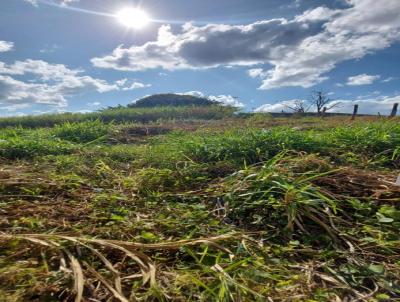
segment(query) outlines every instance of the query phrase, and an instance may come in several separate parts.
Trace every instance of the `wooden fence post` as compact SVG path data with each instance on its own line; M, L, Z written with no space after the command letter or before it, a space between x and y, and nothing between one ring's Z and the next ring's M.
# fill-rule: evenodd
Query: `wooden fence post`
M390 118L392 118L396 116L398 108L399 103L394 103L393 106L390 116Z
M354 108L353 113L351 119L352 121L355 120L358 110L359 106L357 103L355 106L354 104Z

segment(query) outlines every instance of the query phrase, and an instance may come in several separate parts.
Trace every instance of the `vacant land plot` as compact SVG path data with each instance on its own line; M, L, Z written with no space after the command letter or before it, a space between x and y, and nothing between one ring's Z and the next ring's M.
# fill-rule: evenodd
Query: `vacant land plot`
M400 187L395 184L400 168L400 124L398 119L363 119L351 124L347 117L311 118L273 118L263 115L236 117L229 112L192 110L190 116L183 108L158 111L156 118L151 108L139 113L125 112L126 119L112 122L113 118L107 115L52 117L0 120L0 125L11 126L0 130L0 301L320 301L392 301L400 298ZM127 118L141 114L151 116L134 123Z

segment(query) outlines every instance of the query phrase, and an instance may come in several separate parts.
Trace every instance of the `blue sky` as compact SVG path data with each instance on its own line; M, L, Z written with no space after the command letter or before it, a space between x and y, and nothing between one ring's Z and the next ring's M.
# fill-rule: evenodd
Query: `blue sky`
M92 111L103 107L129 103L145 95L168 92L200 94L231 104L241 104L244 110L281 111L295 99L308 99L312 90L322 90L328 93L333 102L341 102L341 106L333 110L348 112L355 103L359 104L361 113L387 114L394 102L400 101L400 0L333 0L327 1L295 0L148 0L144 1L122 0L1 0L0 5L0 116L69 111ZM122 9L138 8L148 14L151 22L139 29L132 29L121 23L116 16Z

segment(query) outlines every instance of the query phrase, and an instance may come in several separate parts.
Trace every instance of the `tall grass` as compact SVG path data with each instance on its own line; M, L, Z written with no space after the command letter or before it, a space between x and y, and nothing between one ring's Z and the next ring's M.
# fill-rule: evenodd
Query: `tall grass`
M80 149L81 144L86 144L106 137L110 130L111 126L98 121L88 121L80 123L66 123L58 125L53 128L25 129L21 127L13 128L9 128L2 131L0 135L0 157L12 159L32 158L37 156L54 155L61 155L70 154Z
M68 122L72 123L98 120L107 123L113 122L117 123L136 122L148 122L160 120L175 120L198 119L206 120L215 119L220 119L224 117L230 116L234 113L236 109L228 107L216 106L199 107L191 106L192 107L168 107L146 108L127 108L123 107L103 110L99 112L87 113L86 114L78 113L46 114L47 115L15 117L0 118L0 128L20 126L29 128L50 127Z
M254 128L236 129L225 131L212 131L202 130L192 133L176 131L162 137L153 139L150 144L143 146L126 146L122 145L111 147L104 143L106 138L113 133L114 126L98 120L82 122L67 122L51 128L29 129L24 129L20 127L5 129L0 133L0 156L16 158L53 154L69 152L73 150L72 145L86 144L93 142L102 145L102 149L95 149L106 157L121 158L138 158L145 164L170 168L174 168L177 161L191 161L199 163L219 162L224 161L238 165L258 163L269 159L285 150L291 150L310 153L317 153L329 157L333 160L356 163L360 165L375 163L382 165L394 165L397 161L400 143L400 125L394 122L376 123L362 123L349 126L341 126L323 130L298 130L286 127L277 127L269 129L258 129Z
M38 135L33 135L29 136L25 136L10 138L0 141L0 158L17 159L28 159L33 158L37 156L70 154L78 150L79 146L70 142L58 139L52 138L46 138L42 136Z
M149 152L149 160L153 155L156 162L160 163L160 156L165 156L164 163L168 163L169 159L176 160L177 155L183 160L190 160L203 163L223 161L227 161L237 164L252 164L267 160L285 150L293 150L301 152L316 153L331 157L333 160L346 161L351 158L356 163L362 165L367 161L379 161L381 165L393 164L392 158L395 156L400 144L400 125L392 122L384 123L362 123L349 126L342 126L320 131L309 130L303 131L285 127L279 127L265 130L259 129L235 129L223 132L199 132L192 134L177 132L171 134L161 141L157 141L145 152Z
M108 124L103 123L98 120L93 121L87 121L79 123L72 123L68 122L63 124L56 125L55 127L51 129L50 133L56 137L65 140L78 143L86 143L95 141L104 137L109 133L111 126Z

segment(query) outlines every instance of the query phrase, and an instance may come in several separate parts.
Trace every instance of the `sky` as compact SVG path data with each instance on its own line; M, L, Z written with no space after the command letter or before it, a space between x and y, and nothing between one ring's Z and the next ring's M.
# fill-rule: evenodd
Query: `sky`
M388 0L193 0L0 0L0 116L13 116L54 112L88 112L111 106L128 104L144 96L159 93L185 93L203 96L232 105L240 106L244 111L287 111L287 106L297 100L309 100L312 91L324 91L332 101L340 103L333 111L350 112L354 104L360 104L359 113L388 114L394 102L400 102L400 0Z

